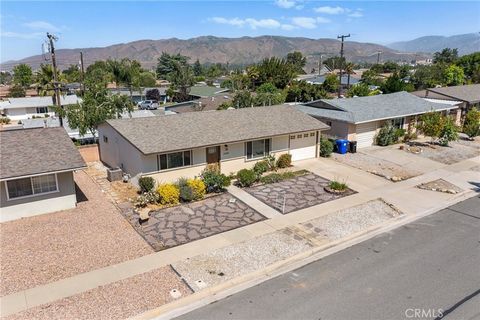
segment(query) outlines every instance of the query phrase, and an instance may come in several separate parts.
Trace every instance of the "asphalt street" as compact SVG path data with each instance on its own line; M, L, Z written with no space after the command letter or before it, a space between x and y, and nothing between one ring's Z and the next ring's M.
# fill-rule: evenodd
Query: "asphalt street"
M476 196L446 209L361 243L229 297L193 311L178 318L183 320L214 319L330 319L334 320L393 319L480 319L480 196Z

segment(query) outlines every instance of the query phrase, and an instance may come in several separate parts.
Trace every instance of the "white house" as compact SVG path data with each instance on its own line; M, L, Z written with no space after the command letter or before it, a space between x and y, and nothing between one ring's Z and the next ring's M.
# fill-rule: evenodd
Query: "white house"
M39 117L44 117L48 115L48 117L56 115L51 106L54 106L53 97L49 96L45 96L43 97L33 97L11 98L0 102L0 113L14 121ZM72 105L82 101L81 99L75 95L62 95L60 99L62 106Z

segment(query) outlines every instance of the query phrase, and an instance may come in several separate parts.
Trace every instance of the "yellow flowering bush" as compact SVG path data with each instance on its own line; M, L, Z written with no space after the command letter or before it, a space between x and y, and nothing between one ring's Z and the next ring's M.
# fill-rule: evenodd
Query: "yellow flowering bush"
M160 198L160 203L163 205L172 205L177 204L179 203L180 193L179 189L175 184L167 183L165 184L161 184L157 189L157 193L159 194Z
M192 189L195 201L196 200L198 200L203 199L206 193L206 186L204 182L200 179L188 179L187 181L187 185Z

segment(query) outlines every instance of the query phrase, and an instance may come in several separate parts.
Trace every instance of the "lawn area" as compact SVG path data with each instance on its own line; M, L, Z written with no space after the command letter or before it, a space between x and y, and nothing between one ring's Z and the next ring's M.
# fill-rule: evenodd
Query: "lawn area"
M246 192L283 214L285 214L346 196L356 192L348 188L344 193L335 194L327 192L324 188L328 185L330 181L312 173L303 175L299 176L279 182L270 184L263 184L248 188L244 188Z

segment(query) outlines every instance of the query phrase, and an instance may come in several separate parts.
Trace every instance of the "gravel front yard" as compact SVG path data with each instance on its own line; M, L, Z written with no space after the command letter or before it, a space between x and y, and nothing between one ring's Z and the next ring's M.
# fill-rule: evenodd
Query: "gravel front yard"
M245 242L218 249L206 254L199 255L173 264L173 268L182 275L192 288L196 291L200 290L206 287L217 285L233 278L259 270L269 265L284 259L295 255L310 249L311 245L304 239L287 232L282 231L279 231L249 240ZM196 282L199 280L203 281L200 283Z
M480 142L478 139L474 141L460 140L456 142L450 142L449 146L445 147L437 145L432 146L427 144L423 144L419 147L421 147L422 152L416 154L418 155L441 163L448 164L452 164L471 158L480 156Z
M351 154L353 153L341 154L333 153L332 158L339 162L365 171L385 178L385 179L393 181L399 181L408 179L421 174L420 172L406 168L392 162L374 157L361 152Z
M338 211L302 224L303 227L310 231L312 236L320 239L323 238L327 238L331 240L336 240L350 235L356 233L400 215L401 212L393 208L383 201L379 199L380 200L375 200L353 207Z
M125 217L156 251L186 243L240 227L263 220L266 218L238 199L228 193L224 193L204 200L151 212L149 220L141 225L138 221L138 215L134 213L132 209L128 208L122 212Z
M191 294L191 291L169 266L166 266L156 270L90 290L86 292L43 305L6 317L5 320L36 319L83 319L87 320L94 319L125 319L137 315L175 300L170 294L170 291L174 289L181 293L181 297Z
M75 181L88 200L79 202L77 208L8 222L1 224L0 251L0 268L2 279L0 287L1 297L18 291L58 280L95 269L118 263L145 255L154 252L151 248L135 231L85 172L81 171L75 174Z
M349 189L343 193L336 194L328 193L323 189L328 185L330 181L312 173L271 184L264 184L244 189L253 196L281 213L285 214L302 209L350 195L356 192Z

